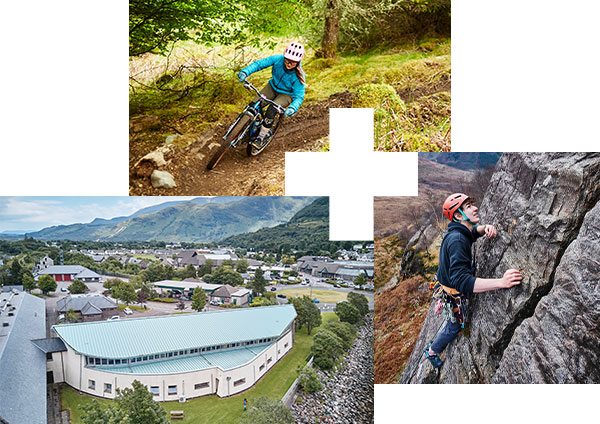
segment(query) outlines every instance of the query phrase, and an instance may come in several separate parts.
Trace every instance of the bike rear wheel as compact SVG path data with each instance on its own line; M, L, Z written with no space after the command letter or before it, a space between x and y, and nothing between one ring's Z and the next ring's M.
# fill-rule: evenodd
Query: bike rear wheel
M260 149L256 148L252 143L248 143L246 151L248 156L256 156L259 154L268 146L275 136L280 124L282 119L282 115L278 114L274 119L273 124L271 128L272 134L271 136Z
M242 113L240 117L238 117L238 121L234 128L230 131L226 138L221 141L221 144L215 153L210 160L207 165L207 169L210 170L214 169L224 156L227 151L231 145L231 142L237 138L245 131L246 131L251 121L249 116L245 113Z

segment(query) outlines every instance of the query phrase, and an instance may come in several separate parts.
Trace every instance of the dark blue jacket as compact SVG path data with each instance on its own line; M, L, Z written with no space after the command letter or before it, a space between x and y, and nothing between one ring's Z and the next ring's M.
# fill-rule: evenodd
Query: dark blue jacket
M272 66L272 77L268 82L276 92L287 94L291 96L293 101L288 107L296 112L302 103L305 95L305 86L297 77L295 68L291 70L285 68L283 55L275 55L256 61L240 71L248 76L253 73Z
M473 275L474 271L472 261L472 243L480 236L474 227L473 231L469 231L467 227L457 222L451 222L448 227L448 230L441 244L439 260L439 267L436 275L441 284L455 289L464 294L469 294L473 292L476 277Z

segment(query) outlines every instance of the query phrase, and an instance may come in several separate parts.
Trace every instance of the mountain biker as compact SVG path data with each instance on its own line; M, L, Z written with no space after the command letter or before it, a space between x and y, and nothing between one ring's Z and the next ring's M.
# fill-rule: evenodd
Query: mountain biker
M456 296L465 296L471 293L477 293L511 287L520 284L522 277L519 271L515 269L510 269L505 272L503 277L499 279L490 279L476 278L473 274L473 268L471 248L474 241L485 234L490 239L495 237L497 232L493 225L481 225L478 210L473 199L462 193L456 193L449 196L443 204L443 214L451 221L440 248L439 265L436 277L446 293ZM449 319L444 328L432 344L425 349L425 354L435 368L442 367L442 361L438 356L452 340L456 338L462 327L459 319L453 320ZM463 321L467 317L461 317Z
M293 41L286 48L283 55L275 55L253 62L238 73L239 81L243 82L250 74L272 66L272 77L267 84L260 92L268 98L285 108L285 116L293 116L303 102L305 91L305 76L301 66L301 62L305 52L303 45ZM261 148L265 140L270 133L277 110L270 104L266 111L264 120L258 136L254 142L257 148ZM253 101L254 104L260 98L256 97Z

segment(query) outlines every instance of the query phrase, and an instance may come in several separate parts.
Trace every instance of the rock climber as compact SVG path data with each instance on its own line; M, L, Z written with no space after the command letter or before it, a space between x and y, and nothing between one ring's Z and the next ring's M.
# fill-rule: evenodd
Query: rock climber
M443 207L443 214L451 221L440 248L439 265L436 278L444 292L444 296L452 302L452 310L454 314L454 319L450 318L442 331L431 344L425 350L425 354L435 368L440 368L443 363L439 356L450 342L455 339L462 327L467 317L463 315L462 305L466 304L466 296L472 293L477 293L512 287L521 283L522 277L519 271L515 269L508 269L500 279L485 279L475 277L472 256L472 244L478 238L485 235L490 239L495 237L497 233L495 226L480 224L478 209L473 199L462 193L456 193L449 196L445 201Z
M304 99L306 82L301 63L305 53L303 45L297 42L292 42L286 48L283 55L274 55L255 61L240 71L238 75L240 82L244 81L250 74L272 66L272 77L261 91L267 98L284 107L286 116L294 116ZM269 106L266 111L264 120L258 136L253 143L257 149L261 147L269 135L277 112L273 106ZM258 96L251 102L254 103L258 101Z

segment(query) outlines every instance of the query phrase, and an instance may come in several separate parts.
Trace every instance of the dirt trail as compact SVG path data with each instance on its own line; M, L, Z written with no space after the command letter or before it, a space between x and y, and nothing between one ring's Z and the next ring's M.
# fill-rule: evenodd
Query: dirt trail
M159 169L172 173L178 187L172 189L154 188L150 182L150 178L137 175L134 166L149 151L137 145L135 139L130 140L130 195L284 195L285 152L296 151L318 151L326 142L322 139L329 136L329 108L343 108L352 106L353 94L348 92L333 94L325 101L303 106L293 118L287 118L282 124L275 138L263 153L255 157L247 157L245 146L240 146L235 150L230 149L215 170L207 171L206 166L228 126L236 116L231 116L224 123L220 123L200 134L185 134L196 139L185 148L177 148L167 159L167 164Z

